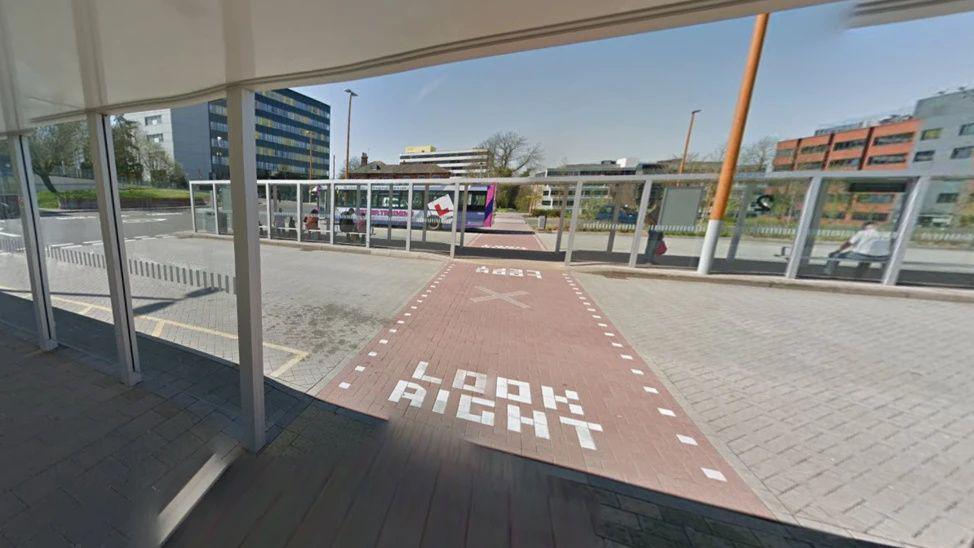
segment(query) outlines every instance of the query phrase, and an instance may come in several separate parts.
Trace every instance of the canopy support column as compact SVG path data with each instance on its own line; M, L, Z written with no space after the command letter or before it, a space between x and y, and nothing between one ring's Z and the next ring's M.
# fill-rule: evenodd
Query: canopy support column
M237 285L236 301L238 334L241 414L243 421L242 443L252 452L258 451L265 444L265 423L261 281L259 238L257 227L257 187L255 127L255 95L252 90L234 86L227 91L227 114L229 133L230 167L230 189L234 210L232 218L235 273Z

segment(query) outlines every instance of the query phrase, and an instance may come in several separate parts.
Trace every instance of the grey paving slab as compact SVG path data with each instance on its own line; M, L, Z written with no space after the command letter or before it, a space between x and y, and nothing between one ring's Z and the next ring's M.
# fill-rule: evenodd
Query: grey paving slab
M763 500L781 517L884 538L898 543L927 546L968 546L974 538L974 484L957 480L974 467L974 402L968 397L974 385L970 356L974 355L974 306L967 304L653 280L623 279L579 273L580 281L647 361L680 396L694 419L745 477Z

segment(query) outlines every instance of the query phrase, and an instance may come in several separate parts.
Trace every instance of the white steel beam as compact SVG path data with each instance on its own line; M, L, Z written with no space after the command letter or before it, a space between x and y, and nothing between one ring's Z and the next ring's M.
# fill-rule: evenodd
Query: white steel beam
M36 190L27 135L20 134L9 137L10 154L14 171L20 186L22 234L31 288L39 347L44 350L53 350L57 345L54 318L44 252L43 238L40 221Z
M795 279L804 260L804 252L812 226L819 211L818 203L821 197L823 185L821 177L813 177L810 182L806 192L791 252L788 259L784 276L791 279Z
M635 267L639 251L641 237L646 218L649 200L653 184L653 180L647 180L643 186L643 190L640 201L636 224L634 228L634 234L628 262L628 267Z
M255 126L255 99L253 90L237 87L227 91L227 103L228 135L230 155L230 190L234 211L232 217L235 273L237 285L237 318L238 334L241 414L243 421L243 443L251 451L257 452L265 443L265 423L261 285L259 238L257 227L257 192Z
M414 186L412 182L408 183L407 199L408 203L407 207L406 226L406 237L405 250L410 252L411 248L412 221L413 209Z
M909 194L905 209L900 218L897 233L895 237L888 262L883 274L882 283L886 285L897 285L905 253L916 227L916 223L926 195L931 184L931 177L920 177L915 183Z
M131 301L131 289L127 264L116 169L111 129L110 116L90 111L87 116L92 164L94 173L98 210L112 310L120 378L126 384L133 385L141 380L140 365L134 316Z
M584 182L578 181L575 186L574 199L572 210L572 219L571 219L564 266L570 266L574 247L574 242L581 209L581 200Z

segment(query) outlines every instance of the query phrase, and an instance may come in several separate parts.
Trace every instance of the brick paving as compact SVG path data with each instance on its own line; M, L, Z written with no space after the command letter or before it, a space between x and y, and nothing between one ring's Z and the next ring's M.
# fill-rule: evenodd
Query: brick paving
M769 515L765 507L714 448L623 337L571 277L556 269L502 267L453 262L436 275L319 395L324 400L383 419L408 421L450 429L469 441L516 454L757 515ZM505 245L513 239L528 247L532 239L522 235L482 233L473 245Z
M683 403L683 407L730 459L778 517L820 528L881 538L898 543L925 546L970 546L974 535L974 421L974 373L970 358L974 353L974 309L970 304L628 278L578 273L578 280Z

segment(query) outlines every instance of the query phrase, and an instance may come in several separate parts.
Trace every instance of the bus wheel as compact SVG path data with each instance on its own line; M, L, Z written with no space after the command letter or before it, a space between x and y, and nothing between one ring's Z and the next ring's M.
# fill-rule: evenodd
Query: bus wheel
M427 223L427 227L432 230L439 230L442 225L442 220L437 216L428 218Z

